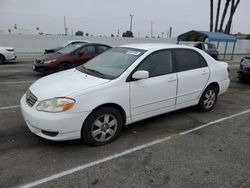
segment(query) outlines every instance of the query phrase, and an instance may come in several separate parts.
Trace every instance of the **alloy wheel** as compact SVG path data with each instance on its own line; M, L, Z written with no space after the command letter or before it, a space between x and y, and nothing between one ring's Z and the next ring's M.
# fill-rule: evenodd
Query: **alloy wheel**
M96 141L101 142L105 142L111 139L116 133L118 125L118 122L114 115L108 114L103 114L95 120L92 126L92 132L91 130L92 136Z

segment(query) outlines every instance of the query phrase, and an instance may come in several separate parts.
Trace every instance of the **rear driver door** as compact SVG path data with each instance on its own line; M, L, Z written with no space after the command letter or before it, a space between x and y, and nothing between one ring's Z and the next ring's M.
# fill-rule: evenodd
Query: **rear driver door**
M207 83L210 75L210 71L208 66L205 60L199 53L194 50L188 49L175 49L174 52L174 56L177 74L178 79L177 96L176 102L177 108L185 107L197 102L206 86Z

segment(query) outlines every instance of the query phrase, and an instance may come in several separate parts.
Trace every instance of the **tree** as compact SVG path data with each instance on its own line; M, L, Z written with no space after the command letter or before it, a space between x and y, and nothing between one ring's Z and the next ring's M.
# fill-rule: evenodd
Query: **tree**
M213 9L214 1L212 0L210 0L210 32L213 32Z
M74 34L77 36L83 36L84 34L82 31L78 31Z
M133 34L133 32L131 31L127 31L123 33L122 36L123 37L134 37Z
M226 26L225 31L226 34L230 34L231 28L233 17L238 6L240 2L240 0L237 0L236 4L235 5L235 0L231 0L231 7L230 16Z
M222 32L223 32L223 27L225 19L229 5L229 4L231 0L226 0L225 6L223 12L221 20L220 25L219 31Z
M84 35L88 37L89 35L89 33L87 33Z
M220 13L221 1L222 0L218 0L217 9L216 17L215 26L215 32L219 31L218 30L219 17Z
M114 34L111 34L111 37L115 37Z

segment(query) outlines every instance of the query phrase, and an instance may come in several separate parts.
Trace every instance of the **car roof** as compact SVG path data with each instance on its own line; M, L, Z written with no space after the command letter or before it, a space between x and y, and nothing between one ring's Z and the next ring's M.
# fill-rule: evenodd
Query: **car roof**
M128 48L132 48L144 50L152 50L163 49L178 48L195 49L196 49L196 48L189 46L177 44L165 43L140 43L136 44L130 44L119 46L121 47Z
M73 43L77 42L82 43L89 43L89 41L83 40L69 40L68 43Z

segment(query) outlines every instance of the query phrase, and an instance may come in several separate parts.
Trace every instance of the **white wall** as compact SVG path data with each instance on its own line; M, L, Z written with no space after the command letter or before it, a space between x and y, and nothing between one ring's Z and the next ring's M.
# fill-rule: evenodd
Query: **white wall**
M115 38L107 37L86 37L68 36L46 35L26 35L6 34L0 34L0 46L7 46L15 48L16 52L43 52L47 48L52 48L61 45L65 43L69 40L74 40L78 39L83 40L87 40L93 42L108 44L108 45L115 46L132 43L176 43L176 38L170 39L154 38L156 39L148 38L124 38L118 37L120 38L114 37ZM235 49L235 53L240 54L250 54L250 40L238 40ZM224 53L224 49L225 45L224 43L220 43L219 49L220 53ZM233 45L229 43L227 53L231 53Z

